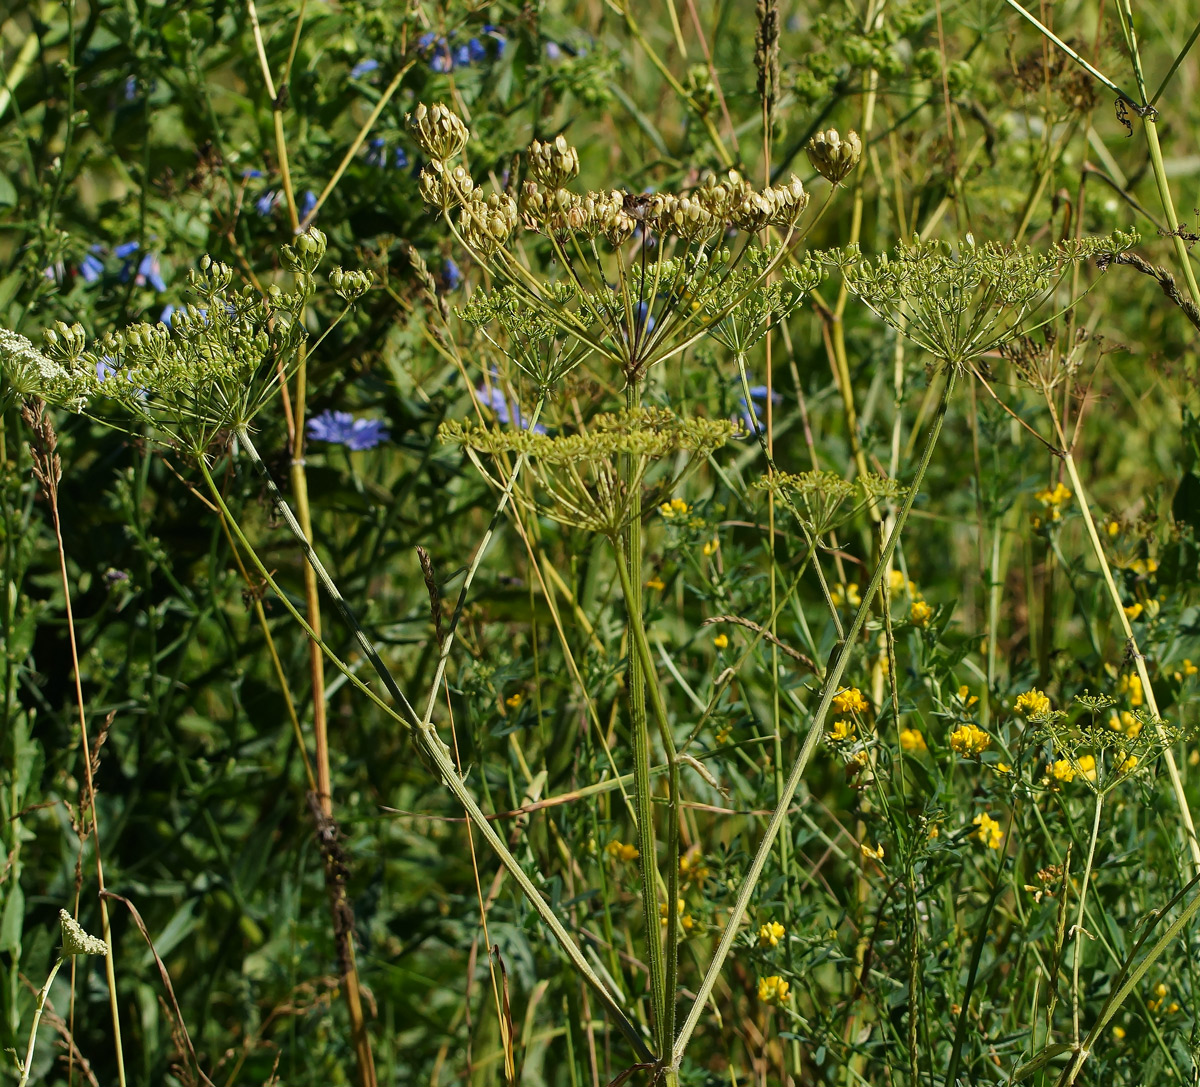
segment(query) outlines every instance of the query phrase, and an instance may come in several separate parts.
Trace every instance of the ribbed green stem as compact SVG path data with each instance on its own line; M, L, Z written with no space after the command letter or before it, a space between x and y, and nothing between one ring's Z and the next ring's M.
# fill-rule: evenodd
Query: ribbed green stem
M65 959L60 956L56 961L44 985L37 995L35 1010L25 1060L22 1066L18 1087L26 1087L29 1077L34 1054L37 1034L43 1009L53 982Z

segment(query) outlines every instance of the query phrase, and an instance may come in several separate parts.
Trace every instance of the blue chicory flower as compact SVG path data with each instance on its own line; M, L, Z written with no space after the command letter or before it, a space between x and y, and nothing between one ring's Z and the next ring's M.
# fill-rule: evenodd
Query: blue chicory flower
M162 292L166 290L166 284L161 275L160 260L158 254L147 252L139 263L134 283L140 286L149 284L156 292Z
M389 433L383 420L356 418L348 412L329 409L310 419L307 424L308 439L343 445L353 451L369 450L389 438Z
M270 217L273 213L275 208L280 201L282 195L276 190L269 190L256 198L254 203L256 211L260 216L265 218Z
M746 400L744 396L739 398L739 404L741 411L741 418L745 425L746 430L753 434L754 430L754 422ZM765 404L768 393L767 386L763 385L750 386L750 395L752 400ZM770 394L771 404L781 403L783 398L779 393L772 390ZM760 424L764 424L761 413L757 408L754 414L759 417Z
M104 270L104 266L98 255L102 248L98 245L92 245L81 261L78 270L81 277L89 284L98 281Z
M529 429L528 423L524 419L519 405L515 404L511 406L501 389L494 385L489 388L485 385L481 384L476 391L482 402L494 412L498 421L502 424L509 424L515 422L515 425L523 429ZM540 423L535 423L532 428L533 433L546 434L546 428Z

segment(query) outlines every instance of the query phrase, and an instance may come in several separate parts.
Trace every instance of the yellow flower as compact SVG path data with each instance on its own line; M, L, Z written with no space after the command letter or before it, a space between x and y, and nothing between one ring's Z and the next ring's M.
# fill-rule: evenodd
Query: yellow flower
M1152 558L1139 558L1134 560L1130 565L1130 569L1137 574L1144 576L1155 573L1158 568L1158 564L1156 560Z
M1114 520L1107 523L1105 527L1105 530L1109 537L1114 537L1120 534L1121 528L1120 523ZM1122 1030L1122 1037L1124 1032Z
M1004 835L1001 829L1001 824L986 813L982 813L974 817L973 824L978 828L975 835L980 842L992 849L999 849L1002 843Z
M1011 772L1011 767L1009 764L1002 762L998 762L994 765L997 772L1006 774Z
M1121 710L1118 716L1115 712L1110 719L1110 727L1117 731L1123 732L1131 739L1136 739L1143 727L1143 722L1128 710Z
M953 731L950 736L950 745L953 750L964 756L978 756L990 745L990 736L973 724L963 724Z
M970 695L969 687L966 685L961 685L958 689L958 698L969 708L978 702L978 697Z
M523 693L517 692L507 698L505 702L507 706L514 709L520 706L523 700Z
M829 737L832 742L842 742L850 739L854 736L856 727L853 722L843 719L837 719L830 730Z
M1083 755L1077 760L1079 771L1085 779L1094 782L1096 781L1096 765L1094 756L1090 755Z
M697 852L680 857L679 866L680 879L683 884L701 883L709 876L709 870L703 862L702 856Z
M758 985L758 997L760 1001L769 1004L779 1004L786 1000L791 984L777 975L771 975L760 979Z
M645 587L654 591L663 591L665 588L665 584L659 577L655 576L645 582Z
M777 947L780 941L786 934L785 926L776 921L771 921L762 925L759 930L758 938L761 947Z
M911 606L910 612L912 620L916 625L924 626L933 615L933 608L922 600L915 600Z
M934 840L938 838L940 834L939 827L935 824L930 829L928 833L928 840Z
M901 571L894 569L889 573L889 591L894 594L903 593L907 588L908 594L915 599L919 599L920 595L914 581L906 579Z
M1060 480L1053 489L1046 488L1035 493L1035 497L1044 507L1051 510L1051 516L1056 519L1060 507L1072 498L1072 493Z
M719 650L723 650L728 646L729 642L728 636L723 633L716 636L713 640L713 645Z
M865 842L860 845L861 852L865 858L882 861L884 858L884 848L882 844L872 847Z
M1119 1041L1123 1040L1125 1038L1126 1034L1125 1030L1119 1026L1114 1026L1112 1029L1112 1033L1114 1038Z
M614 839L607 844L605 848L606 852L615 859L628 862L637 859L640 855L639 851L635 845L623 843L618 840Z
M835 607L847 606L856 608L861 605L861 598L858 583L851 583L847 585L838 585L833 587L830 592L831 599Z
M691 512L691 507L685 500L678 498L674 498L669 502L665 502L660 505L660 514L669 519L673 519L688 516Z
M690 931L694 926L694 920L691 916L685 912L685 901L680 897L677 901L677 911L679 918L680 927L686 931ZM660 903L660 921L661 925L666 926L668 922L668 907L666 903Z
M1126 673L1121 676L1118 686L1118 694L1127 695L1131 706L1138 707L1144 704L1144 694L1140 676L1135 673Z
M1148 1009L1152 1012L1157 1012L1161 1007L1168 992L1166 985L1160 981L1155 987L1154 993L1157 999L1151 1000L1147 1002Z
M715 737L717 744L722 745L728 743L732 731L730 725L725 724L716 732Z
M899 741L903 750L910 752L923 752L927 750L927 745L922 733L919 729L904 728L899 735Z
M1131 621L1137 620L1144 610L1143 606L1139 601L1124 607L1123 610L1127 618Z
M709 557L716 553L719 547L719 540L715 537L704 544L702 549L704 557Z
M833 704L837 712L843 714L863 713L868 709L869 705L858 688L843 688L838 691L833 700Z
M1018 696L1015 702L1016 710L1028 716L1042 715L1051 711L1051 704L1048 697L1040 689L1035 688Z
M1130 755L1126 757L1124 752L1118 752L1117 757L1119 761L1118 770L1118 774L1126 774L1132 772L1140 762L1136 755Z
M1077 773L1075 769L1069 761L1064 759L1060 759L1055 761L1050 768L1052 776L1058 781L1070 783L1075 779Z
M1174 677L1177 682L1181 682L1186 678L1196 675L1200 670L1189 658L1182 661L1180 669L1174 672Z

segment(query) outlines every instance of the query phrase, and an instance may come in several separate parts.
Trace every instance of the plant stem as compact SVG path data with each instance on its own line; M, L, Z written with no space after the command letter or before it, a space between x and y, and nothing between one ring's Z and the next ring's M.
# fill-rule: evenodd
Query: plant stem
M48 998L51 986L65 959L60 955L56 960L43 987L38 993L25 1061L21 1067L21 1073L18 1087L26 1087L29 1078L35 1047L37 1032L45 1003Z
M1079 1012L1080 1008L1079 987L1079 976L1082 957L1082 939L1084 932L1085 908L1096 844L1099 833L1104 794L1097 791L1093 823L1079 898L1079 905L1074 934L1075 942L1073 952L1073 1036L1076 1049L1080 1043Z
M587 960L544 897L498 835L458 773L450 751L432 726L422 723L362 629L352 611L307 541L299 534L296 519L242 428L237 437L260 471L280 513L298 540L322 584L330 593L365 654L402 712L398 715L410 725L415 742L432 764L439 779L454 795L470 819L551 932L578 974L591 986L641 1061L652 1057L640 1033ZM198 458L199 466L212 495L253 564L290 613L312 635L303 616L280 589L253 548L221 494L203 457ZM321 642L326 655L348 676L372 696L377 697Z
M957 375L955 368L949 368L936 415L930 426L924 449L913 480L885 544L853 621L828 671L809 730L786 784L783 796L772 814L755 856L745 877L716 951L673 1048L672 1064L678 1066L732 946L754 890L805 769L823 733L824 721L851 656L851 649L862 628L923 480L942 429Z
M1154 718L1154 727L1162 739L1161 718L1144 658L1140 651L1105 554L1090 510L1087 495L1071 452L1067 450L1062 456L1075 492L1093 552L1100 567L1116 616L1125 636L1126 644L1134 662L1148 707ZM1168 745L1163 752L1169 777L1186 833L1195 873L1200 873L1200 841L1188 803L1185 788L1172 750ZM1065 449L1067 444L1056 413L1052 413L1056 430Z

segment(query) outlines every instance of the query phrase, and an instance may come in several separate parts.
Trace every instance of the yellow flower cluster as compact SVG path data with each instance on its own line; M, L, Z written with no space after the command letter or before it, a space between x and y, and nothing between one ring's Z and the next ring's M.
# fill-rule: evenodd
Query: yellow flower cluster
M1147 576L1155 573L1158 568L1158 564L1156 560L1152 558L1136 558L1129 565L1129 569L1135 573L1142 576Z
M830 591L830 597L834 606L838 608L845 606L856 608L861 605L861 597L858 583L851 583L847 585L836 585Z
M962 724L950 734L950 745L953 750L964 756L978 756L990 745L990 736L973 724Z
M1144 610L1144 606L1139 602L1135 602L1122 608L1129 622L1135 621L1140 617Z
M517 692L505 699L505 703L509 708L514 709L518 708L523 703L523 693Z
M677 901L677 912L679 916L679 920L680 928L686 932L690 932L694 927L695 922L692 916L686 912L686 905L683 899L679 898ZM660 903L660 921L661 925L666 926L668 922L669 911L666 903Z
M1186 678L1196 675L1200 669L1189 659L1185 658L1182 662L1180 668L1174 672L1174 678L1177 682L1181 682Z
M1035 493L1035 497L1046 511L1049 518L1053 523L1061 520L1062 508L1072 497L1072 493L1060 480L1053 488L1046 488ZM1040 524L1040 519L1035 519L1035 523Z
M641 854L635 845L623 843L615 839L606 844L605 851L612 857L618 860L627 862L637 859Z
M917 599L911 604L910 613L913 623L919 626L925 626L933 614L933 608L922 599Z
M660 592L665 589L665 584L659 576L655 576L645 582L645 588Z
M777 947L781 940L786 934L786 929L782 924L776 921L770 921L760 926L758 937L760 947Z
M667 502L662 503L659 508L660 515L669 520L673 520L689 516L693 508L685 501L679 498L675 498Z
M843 719L838 719L834 723L829 733L829 739L833 742L844 742L854 738L856 727L853 722Z
M1155 999L1148 1001L1147 1006L1150 1011L1156 1013L1161 1010L1165 1011L1168 1014L1173 1014L1180 1010L1180 1005L1173 1001L1164 1008L1163 1007L1165 1000L1169 990L1165 984L1161 982L1155 986Z
M694 883L701 884L709 875L709 868L703 863L703 859L699 852L694 852L680 857L679 864L680 881L682 885L687 886Z
M1118 693L1127 696L1131 706L1138 707L1144 705L1144 693L1141 679L1137 673L1126 673L1121 676L1118 685Z
M893 569L889 574L889 589L891 593L896 594L903 592L907 588L908 594L915 599L920 599L920 594L914 581L905 579L901 571Z
M1112 730L1123 733L1131 739L1136 739L1142 730L1143 722L1127 709L1119 712L1115 712L1110 716L1109 725Z
M771 975L760 979L758 985L758 997L760 1001L769 1004L780 1004L786 1000L790 989L790 983L777 975Z
M1053 762L1049 768L1051 776L1057 781L1069 783L1075 779L1077 773L1075 769L1069 761L1065 759L1060 759Z
M972 820L973 825L977 827L975 835L980 842L991 849L999 849L1002 843L1004 835L1001 829L1001 824L987 813L981 813Z
M1034 687L1029 691L1022 693L1016 698L1015 705L1016 710L1024 714L1028 717L1049 713L1051 709L1051 702L1045 693Z
M902 749L910 753L927 752L927 744L920 730L912 728L905 728L899 732L899 741Z
M702 550L704 557L710 557L716 553L719 548L719 540L715 537L704 544Z
M866 712L869 708L869 704L858 688L841 688L834 697L833 706L839 714L860 714Z
M725 649L729 644L729 640L727 634L722 633L713 638L713 643L714 647L719 650Z
M865 842L860 845L862 854L866 858L881 861L884 859L884 848L882 844L872 847Z
M979 701L977 696L970 695L969 687L965 685L961 685L958 689L958 697L968 709L975 705Z

